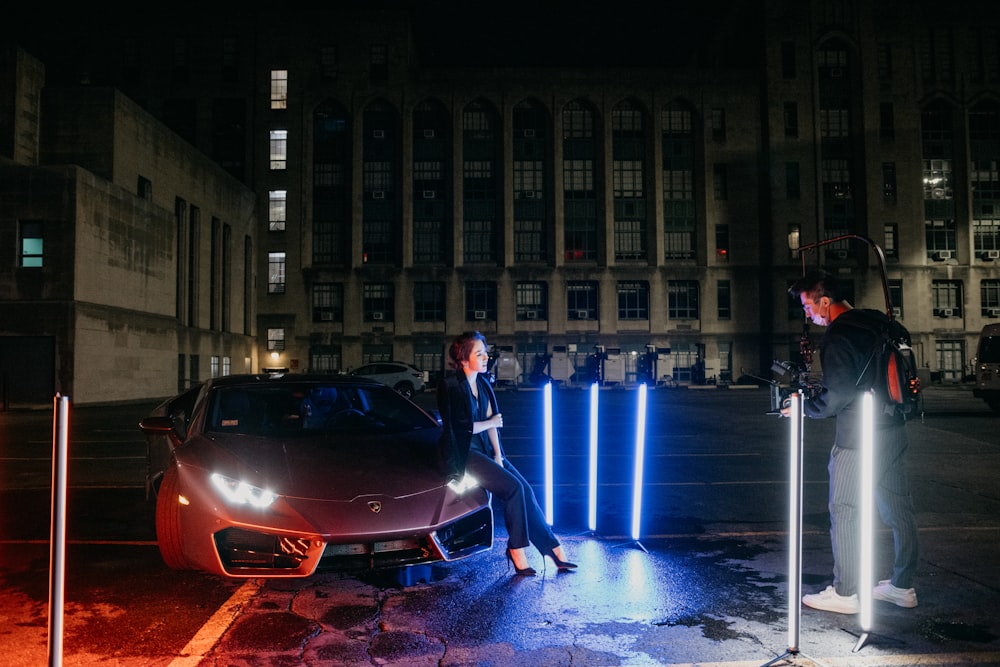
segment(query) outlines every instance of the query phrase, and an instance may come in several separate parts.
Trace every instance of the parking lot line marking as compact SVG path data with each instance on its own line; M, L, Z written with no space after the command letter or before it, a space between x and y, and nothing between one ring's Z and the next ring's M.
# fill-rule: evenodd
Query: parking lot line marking
M212 616L180 652L178 657L171 662L169 667L193 667L199 664L206 654L212 649L229 626L242 610L244 605L258 593L261 587L260 580L251 579L238 588L233 594Z

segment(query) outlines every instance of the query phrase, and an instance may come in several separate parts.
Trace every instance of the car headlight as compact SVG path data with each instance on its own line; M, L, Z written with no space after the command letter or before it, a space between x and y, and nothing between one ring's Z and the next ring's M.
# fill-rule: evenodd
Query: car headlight
M228 502L238 505L247 504L257 508L267 508L278 498L277 494L265 489L214 472L210 477L213 486Z
M453 480L448 482L448 486L456 493L460 495L471 489L475 488L479 486L478 481L471 475L466 472L460 480Z

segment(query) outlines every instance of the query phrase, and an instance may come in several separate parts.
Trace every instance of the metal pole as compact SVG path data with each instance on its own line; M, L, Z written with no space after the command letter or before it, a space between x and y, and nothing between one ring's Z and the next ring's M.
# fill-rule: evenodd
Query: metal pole
M69 399L58 394L54 397L52 496L50 542L49 624L48 641L49 666L58 666L62 664L63 617L64 609L67 475L68 461L68 443Z

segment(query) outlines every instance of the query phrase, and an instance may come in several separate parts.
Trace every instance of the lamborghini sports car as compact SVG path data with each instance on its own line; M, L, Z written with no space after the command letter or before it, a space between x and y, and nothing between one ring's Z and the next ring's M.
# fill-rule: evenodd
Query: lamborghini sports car
M361 377L288 375L230 376L209 380L164 402L138 424L147 439L147 493L156 500L156 535L163 560L170 568L199 570L228 577L306 577L318 570L358 571L457 560L492 548L493 520L488 494L470 478L449 484L437 465L436 446L442 428L432 416L391 388Z

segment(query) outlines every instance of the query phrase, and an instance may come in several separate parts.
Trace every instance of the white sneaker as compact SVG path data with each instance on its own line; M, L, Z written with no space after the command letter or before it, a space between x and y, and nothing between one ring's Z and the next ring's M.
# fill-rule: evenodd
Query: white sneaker
M858 614L860 607L857 594L846 596L842 596L837 593L834 586L830 585L823 591L819 593L804 595L802 599L803 604L810 607L821 610L844 614Z
M873 590L872 594L874 599L890 602L904 608L915 608L918 604L915 589L911 588L905 589L897 587L891 584L891 580L881 580Z

